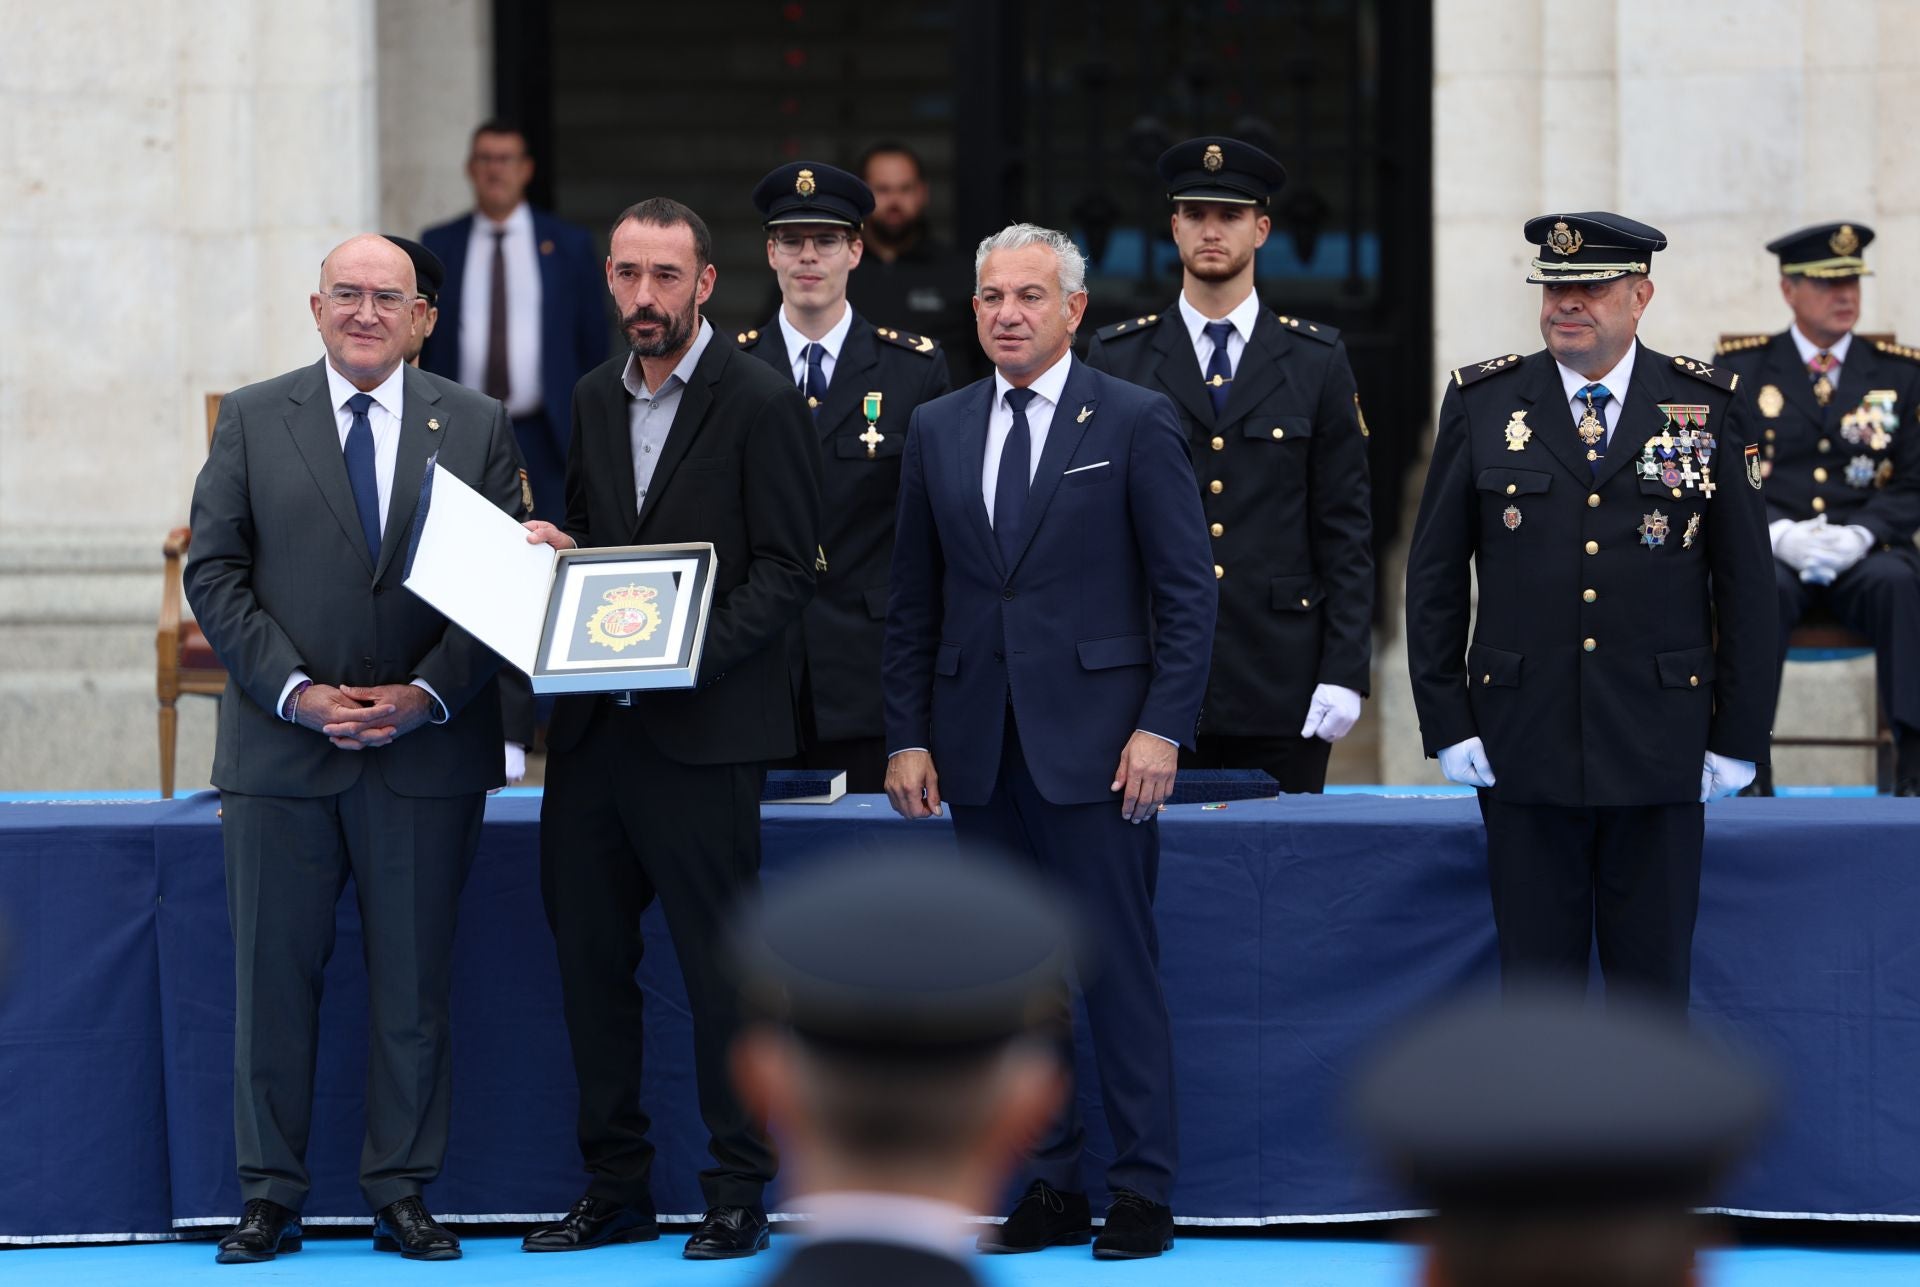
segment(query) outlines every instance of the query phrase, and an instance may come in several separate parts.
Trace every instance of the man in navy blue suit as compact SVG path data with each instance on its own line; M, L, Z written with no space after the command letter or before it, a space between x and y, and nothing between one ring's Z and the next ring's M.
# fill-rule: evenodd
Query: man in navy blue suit
M1159 847L1155 813L1172 788L1179 746L1191 746L1205 687L1218 599L1205 522L1180 420L1167 398L1074 361L1069 344L1085 310L1084 257L1063 233L1018 223L982 241L975 258L977 332L996 374L918 408L910 421L903 463L883 666L890 802L906 818L928 818L949 802L962 839L1032 857L1081 907L1100 959L1078 963L1115 1155L1106 1177L1113 1200L1093 1254L1104 1259L1156 1256L1172 1245L1170 1196L1177 1155L1168 1015L1158 974L1153 905ZM1078 1167L1085 1131L1071 1106L1034 1159L1035 1180L1004 1226L980 1238L982 1251L1013 1252L1089 1241L1092 1216Z
M420 239L447 267L439 308L444 321L427 339L421 355L422 368L483 392L506 403L532 488L534 517L558 523L565 515L565 468L571 431L570 395L581 376L609 358L611 334L607 321L601 259L590 232L532 207L524 199L535 168L524 135L516 125L491 119L474 130L467 167L476 205L472 213L426 230Z

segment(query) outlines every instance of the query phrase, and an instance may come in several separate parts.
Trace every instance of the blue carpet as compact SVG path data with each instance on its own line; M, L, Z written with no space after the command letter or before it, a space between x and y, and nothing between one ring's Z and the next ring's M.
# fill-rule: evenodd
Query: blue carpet
M1134 1263L1095 1263L1083 1247L980 1261L981 1270L994 1287L1254 1287L1402 1287L1415 1281L1416 1252L1396 1244L1257 1237L1188 1237L1165 1259ZM193 1283L327 1284L331 1287L372 1287L437 1275L435 1266L404 1264L397 1256L375 1254L361 1238L311 1241L302 1253L258 1266L217 1266L209 1242L0 1251L0 1280L23 1287L76 1287L135 1283L148 1287ZM695 1264L679 1259L680 1237L580 1254L532 1256L519 1251L516 1237L467 1237L464 1261L444 1268L445 1281L463 1286L584 1287L589 1284L658 1287L724 1287L758 1281L771 1266L767 1260ZM1779 1248L1744 1248L1710 1253L1703 1266L1702 1287L1890 1287L1920 1282L1920 1254L1878 1251L1815 1251ZM775 1241L775 1256L787 1238Z

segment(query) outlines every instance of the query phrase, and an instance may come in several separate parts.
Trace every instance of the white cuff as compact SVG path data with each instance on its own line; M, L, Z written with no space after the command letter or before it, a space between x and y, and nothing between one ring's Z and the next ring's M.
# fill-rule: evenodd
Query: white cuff
M288 698L296 686L303 682L311 682L310 677L304 670L296 668L290 675L283 686L274 710L275 716L289 722L297 722L292 720L286 720L285 712Z
M430 684L423 679L416 677L411 681L412 685L420 688L426 692L431 699L429 722L436 725L448 723L451 715L444 702Z

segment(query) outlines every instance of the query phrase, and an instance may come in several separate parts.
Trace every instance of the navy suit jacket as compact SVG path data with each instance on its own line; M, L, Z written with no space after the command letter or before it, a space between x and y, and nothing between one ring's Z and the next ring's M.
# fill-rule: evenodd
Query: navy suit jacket
M987 804L998 776L1007 704L1013 706L1023 752L1040 793L1054 804L1106 802L1120 753L1136 728L1191 746L1206 683L1218 600L1209 542L1184 433L1168 398L1073 361L1032 482L1023 547L1010 568L1004 564L982 497L982 472L994 382L991 377L918 407L910 421L902 469L883 664L884 702L889 750L924 746L932 752L943 798L962 805Z
M607 293L601 257L588 231L537 209L532 211L541 277L541 383L547 423L562 460L569 447L572 393L580 378L611 356L606 310ZM444 263L447 275L438 303L440 319L421 352L421 368L458 382L460 374L460 328L464 271L474 217L473 213L423 231L420 241Z

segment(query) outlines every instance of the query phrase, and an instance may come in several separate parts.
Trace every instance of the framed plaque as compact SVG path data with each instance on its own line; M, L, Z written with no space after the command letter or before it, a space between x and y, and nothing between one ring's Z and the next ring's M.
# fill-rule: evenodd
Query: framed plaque
M691 544L577 549L560 552L555 562L538 651L530 674L535 693L548 694L695 687L712 602L714 557L712 544Z

